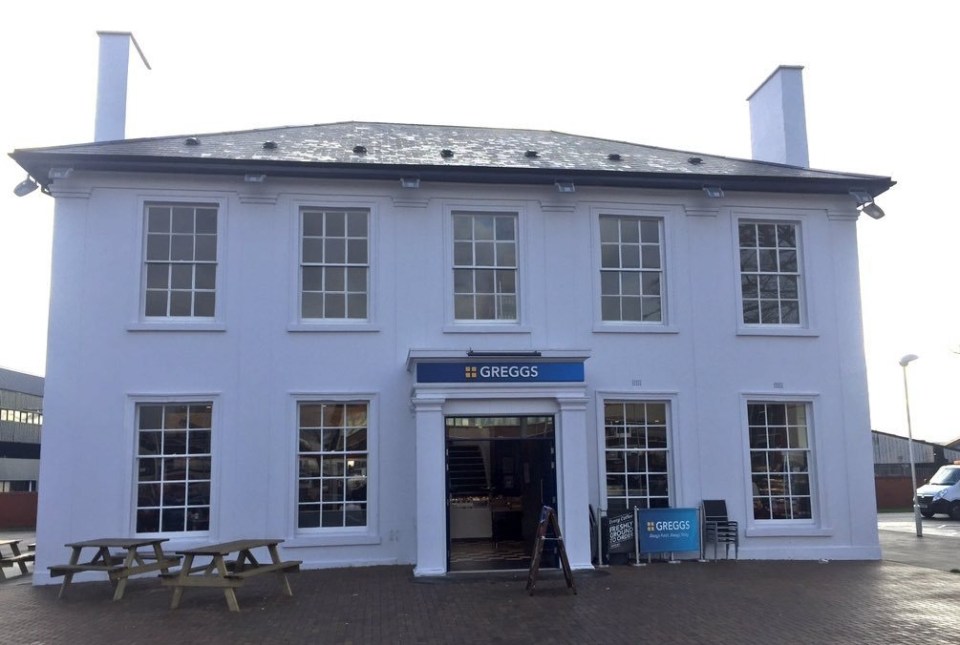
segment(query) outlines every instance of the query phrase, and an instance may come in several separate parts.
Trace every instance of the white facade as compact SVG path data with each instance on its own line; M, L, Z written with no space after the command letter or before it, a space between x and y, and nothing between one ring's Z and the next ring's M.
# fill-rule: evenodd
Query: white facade
M418 575L446 572L444 418L454 415L552 415L556 430L557 505L572 566L591 567L588 506L608 507L604 435L605 401L665 403L670 506L694 507L704 498L723 498L742 529L740 557L762 559L879 559L858 285L856 205L846 196L729 192L721 199L708 199L699 191L579 187L570 195L546 186L423 183L418 190L404 190L396 182L272 178L253 184L234 177L75 172L52 186L56 211L36 583L50 583L46 567L66 558L65 542L137 533L137 405L212 401L209 530L171 533L168 548L252 536L282 537L286 556L303 560L306 568L396 563L413 564ZM368 404L366 525L331 529L298 529L298 408L300 401L360 401ZM145 206L152 203L199 203L217 206L216 313L212 318L175 320L144 317ZM357 209L369 213L369 292L366 320L331 323L301 321L299 263L302 208ZM452 217L455 212L516 214L517 321L465 324L454 316ZM753 402L800 404L806 411L810 517L755 520L747 405ZM663 312L660 322L605 323L601 309L600 216L648 217L661 225ZM744 324L737 226L746 221L787 223L798 233L801 284L799 324ZM418 361L466 359L467 350L501 352L540 351L544 360L583 360L585 379L579 383L417 384L414 371Z

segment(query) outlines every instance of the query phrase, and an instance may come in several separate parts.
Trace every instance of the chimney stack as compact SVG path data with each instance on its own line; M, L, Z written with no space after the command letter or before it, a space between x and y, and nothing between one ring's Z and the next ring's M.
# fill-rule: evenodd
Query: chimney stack
M96 142L124 139L129 58L129 46L131 41L149 71L150 66L132 33L126 32L97 31L100 41L95 131L94 138Z
M802 66L790 66L782 65L773 72L748 99L751 124L752 153L753 159L809 168L802 76Z

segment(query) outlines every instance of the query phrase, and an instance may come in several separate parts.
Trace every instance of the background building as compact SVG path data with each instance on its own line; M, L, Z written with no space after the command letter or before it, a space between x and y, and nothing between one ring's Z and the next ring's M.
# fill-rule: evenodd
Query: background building
M17 528L32 527L36 520L37 498L36 493L39 479L41 434L43 419L44 378L33 376L0 368L0 528Z
M877 504L878 510L906 509L911 508L914 491L910 470L910 441L905 437L873 430L872 435ZM931 477L941 465L948 464L960 460L960 449L936 443L914 439L912 445L918 486Z

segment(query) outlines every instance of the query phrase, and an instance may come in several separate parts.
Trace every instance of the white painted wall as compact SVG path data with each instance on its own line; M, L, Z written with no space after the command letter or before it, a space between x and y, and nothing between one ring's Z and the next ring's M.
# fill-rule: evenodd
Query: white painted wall
M577 504L600 504L602 466L597 427L603 416L598 396L642 395L671 400L674 505L697 506L702 498L723 498L744 530L741 558L879 558L858 292L855 213L848 198L735 194L707 203L702 194L580 188L573 195L559 195L551 188L427 185L413 192L390 183L273 180L252 188L238 179L76 175L54 186L57 199L38 533L37 584L49 583L45 568L68 558L64 543L99 536L133 534L134 402L137 396L205 396L215 400L213 520L210 535L172 540L168 547L253 536L283 537L286 555L313 567L414 562L429 574L441 564L440 510L417 494L417 485L443 485L443 473L416 471L429 451L443 448L426 419L442 419L442 408L423 402L423 417L415 417L406 362L410 349L467 350L586 349L586 413L571 411L568 422L586 424L583 445L562 448L583 450L585 470L570 471L587 489L567 495ZM295 402L297 394L372 394L377 436L369 532L353 539L312 538L295 531ZM203 331L157 331L138 323L143 199L219 200L221 251L218 272L218 323ZM365 205L371 207L373 227L372 323L366 331L305 331L295 323L298 206L302 204ZM444 223L451 207L514 207L521 213L522 333L450 332L448 251ZM817 521L802 529L768 530L751 520L744 401L750 395L812 401ZM595 215L602 209L630 210L642 206L665 214L669 322L661 329L647 333L598 333ZM739 328L736 216L787 218L801 223L810 329L795 335L753 335ZM579 553L590 544L573 526L570 540ZM430 530L435 537L417 542L417 531Z

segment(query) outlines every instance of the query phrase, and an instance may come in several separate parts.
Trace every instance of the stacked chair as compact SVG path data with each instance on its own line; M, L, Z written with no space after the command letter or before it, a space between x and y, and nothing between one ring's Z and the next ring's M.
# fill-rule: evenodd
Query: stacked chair
M703 500L701 506L703 546L701 555L705 560L707 544L712 542L714 546L714 560L717 560L718 545L723 544L725 548L725 557L729 560L729 548L732 543L735 550L735 560L738 556L739 539L738 523L728 519L727 510L725 500Z

